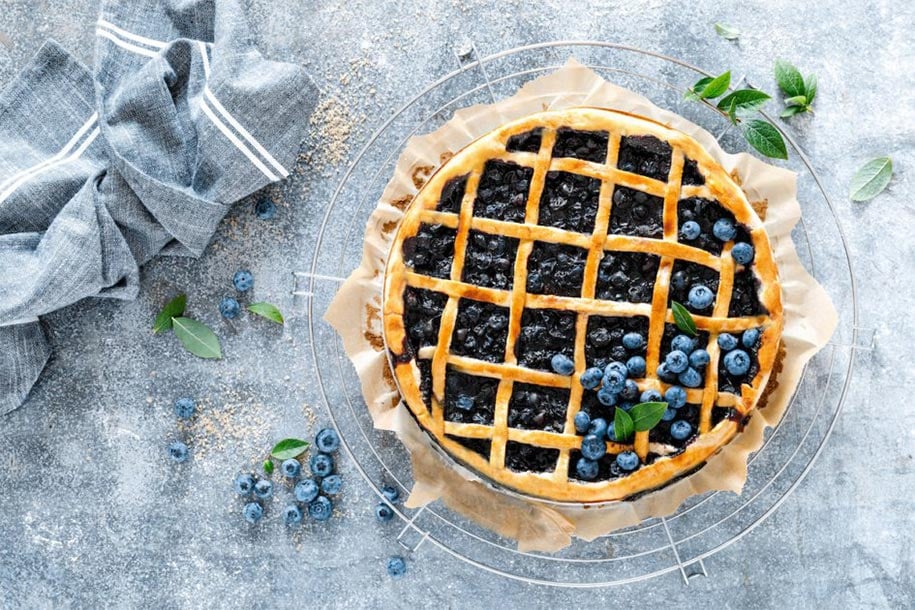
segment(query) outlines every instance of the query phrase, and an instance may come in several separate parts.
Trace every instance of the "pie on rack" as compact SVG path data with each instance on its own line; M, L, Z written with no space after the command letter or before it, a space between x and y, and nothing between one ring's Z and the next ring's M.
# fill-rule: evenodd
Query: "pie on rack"
M648 119L596 107L538 113L502 126L459 151L431 176L405 212L387 261L383 306L385 341L402 398L417 422L449 456L496 485L530 496L565 502L619 501L665 485L697 469L739 433L764 391L775 362L782 328L782 306L778 274L764 227L738 185L692 137ZM635 414L640 403L666 403L660 421L650 428L619 436L614 428L617 410Z

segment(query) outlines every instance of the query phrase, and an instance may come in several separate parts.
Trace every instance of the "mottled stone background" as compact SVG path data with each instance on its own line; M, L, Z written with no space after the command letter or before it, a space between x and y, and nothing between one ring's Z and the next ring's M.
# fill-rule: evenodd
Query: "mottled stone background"
M236 207L201 260L161 259L143 269L143 295L134 302L86 301L46 317L55 354L24 407L0 420L0 607L420 607L675 607L915 607L915 411L912 404L913 276L912 150L915 145L915 10L910 2L727 0L687 2L526 2L249 0L245 3L263 53L305 65L324 92L322 108L293 179L270 191L280 210L271 223L255 219L250 201ZM787 128L808 151L835 201L854 256L863 325L876 330L876 351L862 354L846 406L830 443L807 479L772 518L736 544L705 561L710 575L685 587L676 574L621 588L575 591L522 585L477 570L429 546L414 555L407 578L394 582L384 573L383 560L397 549L394 527L379 527L371 514L375 496L345 459L340 467L348 482L336 519L322 526L308 525L292 536L274 519L249 529L228 486L235 471L254 462L277 436L312 434L328 417L315 389L304 320L290 297L290 270L310 262L319 219L347 161L385 117L423 86L453 68L451 45L463 33L471 33L484 54L531 42L555 39L592 39L623 42L680 57L714 72L729 66L772 92L771 65L779 55L820 76L816 115L794 118ZM49 36L92 63L96 0L0 0L0 81L7 82ZM199 361L181 350L172 337L150 338L150 322L165 298L187 290L192 314L219 329L227 358L218 362ZM215 305L238 267L250 268L256 276L255 298L277 302L291 317L285 330L249 318L229 327L220 322ZM871 203L853 204L845 198L851 174L867 158L889 154L896 161L896 175L888 191ZM202 414L187 432L195 455L187 465L171 466L164 457L164 446L178 431L169 403L181 393L197 396ZM711 29L715 21L729 22L744 32L738 44L724 42Z

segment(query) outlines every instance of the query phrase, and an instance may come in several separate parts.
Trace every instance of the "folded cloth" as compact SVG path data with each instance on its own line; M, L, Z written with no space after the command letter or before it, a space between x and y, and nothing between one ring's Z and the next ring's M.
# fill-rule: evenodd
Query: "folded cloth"
M286 176L295 159L318 92L300 66L265 60L254 47L242 10L235 0L108 0L103 3L97 27L96 65L93 73L51 40L44 45L23 73L0 94L0 353L0 415L20 406L51 354L38 317L89 296L130 299L138 294L139 266L158 254L199 256L232 203Z

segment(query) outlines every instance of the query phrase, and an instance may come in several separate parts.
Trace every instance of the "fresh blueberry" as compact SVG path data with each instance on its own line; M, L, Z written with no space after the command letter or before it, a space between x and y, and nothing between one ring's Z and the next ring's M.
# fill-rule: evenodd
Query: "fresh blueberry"
M731 252L734 261L742 265L747 265L754 259L754 251L753 246L748 243L740 242L734 245Z
M705 309L711 305L715 296L711 289L703 285L694 285L690 290L688 294L688 298L687 302L689 306L695 310L701 310Z
M340 492L343 483L342 476L335 474L324 478L321 483L321 490L326 494L331 495L335 495Z
M326 521L331 517L333 510L333 504L326 496L319 496L308 504L307 512L309 516L317 521Z
M309 461L309 467L313 475L323 477L332 474L334 467L333 459L330 455L323 453L317 453L312 455Z
M592 460L599 460L606 452L606 446L603 439L607 435L605 430L602 436L588 435L583 438L581 444L581 453L583 457Z
M731 241L736 235L736 229L732 221L726 218L721 218L714 223L712 232L717 239L723 242Z
M455 401L455 406L459 409L465 411L472 411L475 402L473 397L465 394L460 394Z
M258 498L264 500L270 498L273 493L273 485L271 481L266 479L261 479L254 485L254 495Z
M407 568L405 560L400 556L393 556L388 559L386 569L388 574L394 579L402 578L406 572Z
M595 418L592 419L587 431L588 435L592 435L599 438L605 436L608 428L608 424L604 418Z
M637 332L629 332L624 335L622 339L622 343L625 348L631 350L637 350L645 346L645 341L642 335Z
M687 396L686 391L681 386L671 386L665 391L664 398L668 405L668 406L674 409L678 409L682 407L686 404Z
M646 362L643 356L634 356L629 358L626 364L629 376L636 378L643 377L646 371Z
M615 372L622 376L624 380L628 373L627 365L622 362L618 361L612 361L605 367L604 372L605 377L611 372Z
M659 379L667 383L674 383L677 378L677 374L671 372L667 367L666 363L662 362L657 368L656 373Z
M233 277L233 286L240 292L245 292L251 289L253 285L253 276L248 270L238 270Z
M698 342L693 338L683 334L681 334L674 337L671 342L671 350L681 351L688 355L694 351Z
M255 206L255 213L258 218L262 220L270 220L276 215L276 207L273 201L268 198L264 198L257 202Z
M673 408L668 407L664 412L661 417L662 421L671 421L676 417L677 413Z
M400 495L399 491L396 487L388 485L384 485L381 490L382 494L389 502L394 503L399 499Z
M294 504L289 504L284 509L283 514L283 518L286 525L295 525L301 522L302 518L302 513L298 506Z
M615 427L614 422L609 422L606 436L609 441L613 442L617 442L615 431Z
M315 444L320 452L331 453L335 451L339 448L340 440L336 431L331 428L324 428L318 432L315 438Z
M245 520L252 524L256 523L263 517L263 509L261 505L255 502L251 502L246 504L243 509L243 513Z
M689 355L689 361L690 367L697 369L702 369L709 363L710 359L708 352L704 349L698 349Z
M618 404L618 408L628 412L635 404L635 402L631 401L624 401L626 402L621 402Z
M374 512L376 519L380 522L388 522L393 518L394 514L393 509L387 504L381 501L375 508Z
M319 488L316 482L309 478L300 480L295 486L293 492L297 501L304 503L309 503L317 497L319 492Z
M671 287L677 290L685 290L687 286L688 279L686 273L682 271L678 271L671 276L670 283Z
M554 372L560 375L569 376L574 372L574 362L569 358L563 354L555 354L551 360L551 366Z
M639 395L639 389L637 383L631 379L627 379L623 389L620 393L620 398L626 401L631 401L636 399Z
M640 397L640 402L662 402L662 395L657 390L651 389L643 391Z
M760 333L759 329L753 328L754 329L749 329L744 332L741 338L742 345L749 349L756 347L759 339Z
M744 350L735 349L724 356L724 365L728 373L735 376L743 375L747 373L750 366L751 360L748 354Z
M598 476L599 468L598 462L582 457L576 461L576 477L583 480L593 480Z
M176 400L174 404L174 411L177 417L181 419L190 419L194 414L196 409L196 405L194 400L188 397L183 397Z
M680 228L680 233L683 238L688 241L695 240L700 235L701 231L700 225L695 221L690 220L683 223L683 224Z
M295 459L286 459L281 465L281 471L283 475L289 478L296 478L300 474L301 470L301 465L299 461Z
M692 434L692 427L689 422L682 420L677 420L672 423L670 427L670 433L671 437L677 440L684 440Z
M579 411L575 416L573 421L575 429L577 434L585 434L590 426L591 421L590 417L588 413L584 411Z
M602 380L602 390L605 390L614 394L618 394L623 390L629 369L622 373L618 370L610 370L608 367Z
M173 462L180 463L185 462L188 458L188 448L186 444L179 441L175 441L169 445L168 450L169 457Z
M736 348L738 344L737 338L735 336L728 333L722 333L717 337L717 342L720 348L726 352L730 351Z
M639 459L637 454L633 451L625 451L616 455L616 463L622 470L629 471L635 470L639 464Z
M221 315L227 319L235 319L239 317L241 310L240 304L235 298L229 297L224 297L220 302L218 308Z
M668 371L672 373L678 374L687 369L689 365L687 354L679 350L675 350L668 353L665 359L665 363Z
M613 406L617 404L619 397L618 393L612 392L608 387L602 387L597 393L597 397L599 402L605 406Z
M234 489L239 495L246 496L252 492L255 482L254 477L249 474L239 474L234 481Z
M691 388L699 387L702 383L702 375L695 369L690 367L678 375L678 380L681 385Z
M580 377L580 382L583 388L590 390L597 388L600 384L603 376L603 370L597 367L591 367L583 372Z

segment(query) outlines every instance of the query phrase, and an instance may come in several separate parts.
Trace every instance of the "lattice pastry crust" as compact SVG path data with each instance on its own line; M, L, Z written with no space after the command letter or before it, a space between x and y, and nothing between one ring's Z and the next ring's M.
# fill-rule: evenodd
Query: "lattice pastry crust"
M781 291L767 235L741 189L693 138L645 118L603 109L576 108L532 115L494 130L454 155L426 183L407 210L388 258L384 290L384 336L403 400L420 425L451 456L488 480L526 495L560 501L583 502L618 500L662 486L698 467L736 435L766 386L777 352L782 325ZM620 330L639 325L646 330L646 375L637 381L640 390L669 388L655 373L674 329L672 277L707 283L716 296L708 312L692 314L709 356L701 387L686 390L695 433L679 444L661 429L636 433L631 445L608 441L599 481L577 479L574 464L582 439L572 423L579 409L600 410L591 390L583 389L578 376L604 353L591 338L620 335ZM717 216L729 216L755 251L752 262L740 266L730 254L735 242L685 241L678 230L684 216L710 223ZM720 333L738 333L759 328L760 339L752 351L753 365L744 379L727 377L716 339ZM563 331L576 371L570 376L558 375L538 360L537 334L564 346ZM638 469L625 473L611 467L615 454L633 449L641 459ZM476 392L479 405L468 411L457 409L447 387ZM568 294L568 276L581 271L580 291ZM491 243L496 254L480 253Z

